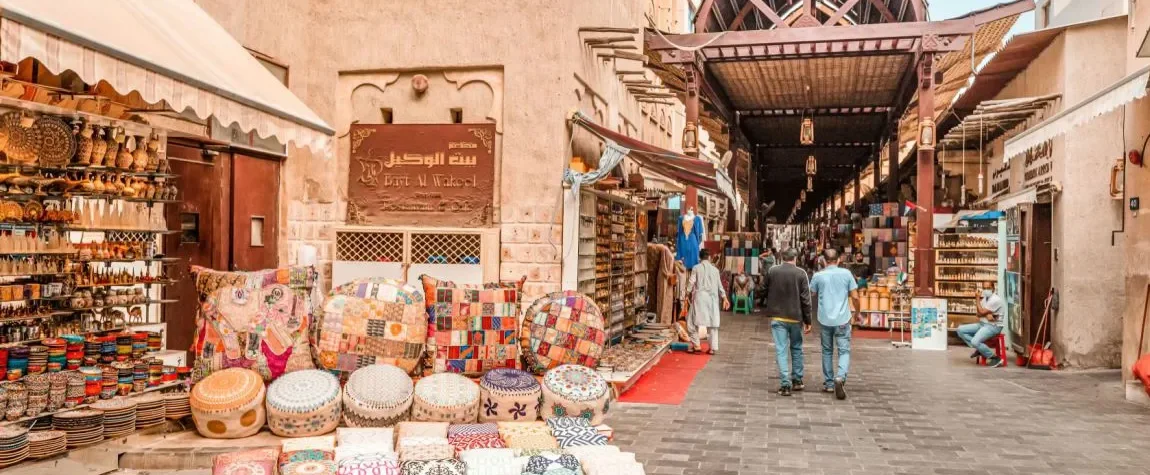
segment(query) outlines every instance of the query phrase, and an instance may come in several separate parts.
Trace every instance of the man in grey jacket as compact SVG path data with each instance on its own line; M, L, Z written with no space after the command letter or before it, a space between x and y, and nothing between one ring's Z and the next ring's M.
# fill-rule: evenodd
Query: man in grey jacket
M787 249L782 256L783 262L770 269L767 274L766 297L766 315L772 319L771 328L776 347L776 358L779 369L780 385L778 393L783 396L791 396L792 392L804 390L803 377L803 352L802 348L803 334L811 331L812 313L809 284L807 272L795 265L799 253L793 249Z

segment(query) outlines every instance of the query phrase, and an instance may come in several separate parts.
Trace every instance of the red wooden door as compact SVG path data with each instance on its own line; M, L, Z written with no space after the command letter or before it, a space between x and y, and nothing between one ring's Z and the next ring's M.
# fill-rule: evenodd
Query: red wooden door
M251 271L276 268L279 262L277 241L279 230L279 191L281 162L235 154L232 163L232 179L233 185L232 218L231 260L233 270Z

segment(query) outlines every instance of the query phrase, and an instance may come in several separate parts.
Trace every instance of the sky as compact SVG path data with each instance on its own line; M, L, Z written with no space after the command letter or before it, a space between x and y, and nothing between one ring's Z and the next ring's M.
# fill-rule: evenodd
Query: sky
M928 7L931 20L943 20L960 16L972 11L989 7L998 4L1005 3L1009 0L931 0ZM1007 39L1015 34L1032 31L1034 27L1034 12L1028 12L1020 17L1008 35Z

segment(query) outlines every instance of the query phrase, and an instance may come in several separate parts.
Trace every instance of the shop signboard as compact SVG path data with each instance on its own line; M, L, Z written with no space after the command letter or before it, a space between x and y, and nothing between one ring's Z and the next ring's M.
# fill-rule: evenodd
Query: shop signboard
M492 224L495 159L495 124L353 124L350 128L350 157L348 185L348 224L367 225L460 227L482 227Z
M911 332L912 336L911 345L912 349L925 350L945 351L947 347L947 314L948 308L946 299L936 298L913 298L911 302Z
M1028 149L1025 153L1023 162L1024 172L1022 186L1023 189L1051 183L1052 178L1053 152L1053 138Z

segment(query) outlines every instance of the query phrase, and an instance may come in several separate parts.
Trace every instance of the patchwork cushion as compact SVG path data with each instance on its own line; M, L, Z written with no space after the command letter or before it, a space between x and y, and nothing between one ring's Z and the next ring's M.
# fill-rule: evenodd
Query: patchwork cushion
M345 379L354 370L370 364L392 364L412 374L419 370L427 338L426 313L423 292L418 288L390 280L368 279L353 281L335 288L324 304L322 317L318 322L319 333L315 349L320 366Z
M603 316L598 306L590 298L573 291L551 293L535 301L527 310L523 324L523 351L528 370L538 375L563 364L577 364L590 367L597 367L606 338Z
M262 448L222 454L214 457L213 462L212 475L258 475L265 474L270 475L276 473L279 453L279 449L269 448Z
M538 419L539 402L542 394L540 384L533 375L525 371L507 368L491 370L480 379L480 406L479 421L533 421Z
M547 422L560 447L593 446L602 446L608 443L607 437L601 434L593 428L587 419L579 417L548 418Z
M274 434L286 437L302 437L322 435L333 431L339 425L342 405L339 381L330 373L320 370L304 370L286 374L274 381L268 386L266 399L268 422L269 427Z
M459 423L472 423L477 420L479 411L480 391L478 385L466 377L450 373L439 373L422 378L415 386L412 410L412 419L418 421L437 421Z
M543 402L541 411L544 419L560 417L581 417L586 419L593 425L600 424L608 408L610 394L609 385L598 372L584 366L570 364L557 367L547 372L542 383Z
M464 475L466 472L466 467L462 462L451 459L443 460L413 461L404 461L400 470L402 475Z
M248 368L257 371L268 383L286 372L314 368L309 342L317 315L323 302L318 273L311 267L296 267L249 272L223 272L192 266L199 302L192 352L194 356L192 380L198 382L213 372L232 367Z
M352 373L344 387L343 394L343 417L346 424L351 427L390 427L409 418L414 389L414 383L405 371L393 365L374 364L359 369Z
M194 386L189 396L189 403L196 429L203 437L226 439L247 437L256 434L264 424L266 416L264 401L266 390L262 377L253 371L239 368L232 368L215 372Z
M520 367L519 352L519 329L520 299L525 278L512 283L489 283L482 286L460 285L425 275L420 278L427 296L428 332L428 355L435 373L451 372L476 376L495 368L516 368Z

